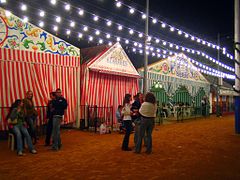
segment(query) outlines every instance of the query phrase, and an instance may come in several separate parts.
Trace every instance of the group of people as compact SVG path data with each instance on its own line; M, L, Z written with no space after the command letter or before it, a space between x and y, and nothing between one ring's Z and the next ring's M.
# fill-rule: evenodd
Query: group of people
M16 137L17 145L17 154L22 157L23 153L23 139L22 134L26 140L29 150L32 154L36 154L37 152L34 147L34 144L37 143L36 127L36 123L38 114L34 106L33 101L33 91L27 91L25 99L17 99L12 105L9 113L7 117L9 126L11 130L12 130ZM50 141L52 136L52 149L56 151L60 149L62 145L60 135L60 127L63 116L68 104L66 100L62 95L61 89L58 88L55 92L51 92L50 95L51 100L49 100L47 108L47 130L45 142L46 146L51 145Z
M135 147L134 152L137 153L141 153L142 143L143 138L146 146L146 153L150 154L151 152L152 154L152 132L154 125L154 120L156 116L157 107L156 100L156 99L153 93L148 92L145 96L143 98L143 94L139 93L135 96L134 97L134 101L135 102L131 103L132 99L132 97L130 94L126 94L123 101L123 105L119 106L118 110L116 113L119 122L121 120L123 121L123 125L126 131L125 134L122 144L122 150L125 151L129 151L133 150L129 147L129 141L130 135L134 127L134 141Z

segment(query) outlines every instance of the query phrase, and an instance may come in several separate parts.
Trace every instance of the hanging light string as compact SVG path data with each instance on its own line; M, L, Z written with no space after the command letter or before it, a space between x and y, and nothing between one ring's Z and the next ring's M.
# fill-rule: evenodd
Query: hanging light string
M115 36L113 36L109 33L103 32L98 30L94 28L89 27L83 24L81 24L82 26L82 31L85 32L87 32L89 28L90 29L94 30L96 35L105 34L106 38L109 39L112 37L115 37L116 39L116 41L121 41L121 38L124 42L125 40L125 44L129 44L130 42L135 46L142 47L143 45L141 43L124 38L113 35ZM156 54L160 53L159 52L159 48L149 47L148 47L152 52L155 48L157 50ZM54 31L57 32L59 30L57 25L54 25L53 28ZM66 34L69 36L71 34L71 30L70 29L66 29ZM59 23L61 22L61 18L56 16L56 22ZM84 33L78 32L78 38L82 38L83 34ZM101 44L105 41L103 39L99 38L99 44ZM45 12L41 10L39 14L42 18L42 14L46 13ZM90 36L90 34L88 40L91 41L93 41L93 36ZM74 23L73 25L73 21L71 21L70 26L72 27L76 24ZM171 55L174 53L170 51L169 50L169 54ZM40 21L39 25L41 26L42 21ZM165 51L165 53L168 51L163 50L163 54ZM109 46L111 43L112 42L109 42ZM28 19L27 17L24 18ZM27 22L27 20L24 21ZM140 52L142 52L141 50ZM218 63L217 61L216 63ZM199 64L201 64L200 62Z
M199 56L203 57L207 60L209 60L214 63L224 68L233 72L235 71L235 69L215 59L209 55L204 52L197 50L189 48L179 45L170 42L159 38L148 36L150 42L153 39L155 39L155 43L157 46L160 42L161 43L165 46L169 46L170 48L174 48L181 51L181 52L185 52L198 55ZM106 22L106 26L109 27L115 24L118 26L118 30L121 31L124 29L127 29L130 35L137 34L138 34L138 37L141 38L144 36L144 33L137 31L133 29L114 22L110 20L97 15L78 7L73 7L69 4L64 2L64 1L59 0L59 2L61 2L64 4L65 8L65 10L69 11L71 9L69 8L74 8L78 10L78 14L81 16L82 16L86 13L91 14L89 15L93 16L93 21L98 21L101 19ZM226 49L223 48L223 54L226 54L227 57L231 59L233 59L233 56L229 55L231 54L226 53ZM117 7L121 7L122 3L120 1L116 1L116 5ZM216 45L212 44L214 48L219 49L220 47ZM197 42L200 42L200 39L198 39Z
M208 47L214 49L220 49L224 55L228 58L233 59L233 55L232 55L229 53L227 51L225 47L221 47L213 43L198 37L193 35L178 28L154 17L150 16L149 17L152 21L153 24L161 24L161 28L165 29L168 28L170 32L174 32L181 36L182 35L183 37L183 34L185 38L193 42L196 42L203 45L203 46ZM138 12L141 16L142 19L145 19L146 17L145 13L135 8L134 8L127 4L120 2L122 1L116 0L115 1L116 7L120 8L120 7L124 6L129 9L129 13L132 14L136 12Z
M89 14L93 17L93 21L97 21L102 20L106 22L106 26L110 27L114 24L118 25L118 30L121 31L124 29L128 30L130 35L136 34L137 33L139 38L143 37L144 33L137 31L132 28L130 28L114 22L108 19L102 17L78 7L74 7L69 3L67 3L61 0L50 0L51 5L55 5L59 2L61 2L64 6L64 10L69 11L73 8L78 10L78 14L83 17L84 13ZM187 33L170 25L167 25L170 27L170 31L174 31L176 30L178 31L178 35L180 35L184 34L185 38L191 38L192 41L196 40L196 42L201 43L209 47L212 47L213 49L222 50L222 54L226 56L228 58L233 59L233 57L231 54L227 53L226 48L222 48L217 45L214 44L201 39ZM192 52L194 54L195 52L199 52L198 55L201 54L207 59L215 59L213 58L212 58L204 52L203 52L196 50L172 43L168 41L155 37L151 38L153 37L150 35L150 39L155 39L156 44L162 41L163 44L167 45L167 44L172 48L178 48L183 51L188 50ZM136 11L140 13L143 17L145 17L143 12L133 8L130 6L126 4L124 4L120 1L116 0L116 5L117 7L121 7L122 5L128 8L129 8L129 12L132 14ZM158 22L160 22L162 28L166 28L167 24L154 18L150 16L154 24ZM26 5L22 3L21 8L22 11L26 11ZM219 62L220 66L224 67L225 68L227 66L222 63ZM235 69L229 67L228 69L232 71L236 70ZM42 14L38 14L42 17L44 16L43 12ZM44 22L41 22L41 26L43 26ZM72 24L74 23L73 21Z

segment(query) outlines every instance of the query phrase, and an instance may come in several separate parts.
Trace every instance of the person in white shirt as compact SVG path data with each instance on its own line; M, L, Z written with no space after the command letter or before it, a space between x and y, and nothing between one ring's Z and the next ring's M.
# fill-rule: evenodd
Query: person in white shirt
M121 112L123 116L124 127L126 128L126 132L123 140L122 146L122 150L125 151L131 151L131 148L128 147L129 143L129 140L130 134L132 130L132 119L131 117L132 113L131 109L131 105L130 103L132 99L130 94L126 94L124 98L122 112Z
M140 138L138 138L138 140L137 144L135 148L135 153L140 153L141 151L142 144L142 140L144 137L144 136L146 132L147 142L146 153L148 154L152 153L152 132L154 125L154 120L156 116L157 107L156 103L156 99L153 93L148 92L145 97L145 100L140 109L139 112L141 116L140 129Z

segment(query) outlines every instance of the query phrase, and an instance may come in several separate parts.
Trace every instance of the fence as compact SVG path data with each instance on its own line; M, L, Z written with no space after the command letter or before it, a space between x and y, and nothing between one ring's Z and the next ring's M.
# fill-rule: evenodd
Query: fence
M102 123L105 123L107 127L113 129L113 107L103 107L93 106L81 105L80 108L81 115L80 120L80 129L86 129L90 131L94 131L97 132L98 130L98 129Z

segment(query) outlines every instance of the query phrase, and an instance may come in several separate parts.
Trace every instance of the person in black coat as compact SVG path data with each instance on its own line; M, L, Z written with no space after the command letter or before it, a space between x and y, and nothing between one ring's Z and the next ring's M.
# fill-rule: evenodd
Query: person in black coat
M45 146L49 146L50 145L50 141L53 127L53 111L52 102L56 97L56 96L55 92L51 92L50 94L50 98L51 98L48 103L47 108L47 126L46 135L45 142Z
M68 105L66 100L62 95L61 89L57 89L56 92L56 100L55 98L52 102L52 106L53 110L52 112L53 118L53 134L52 132L53 138L53 142L52 149L57 151L58 150L60 149L62 145L60 135L60 129L61 121L63 120L63 116L66 109Z

